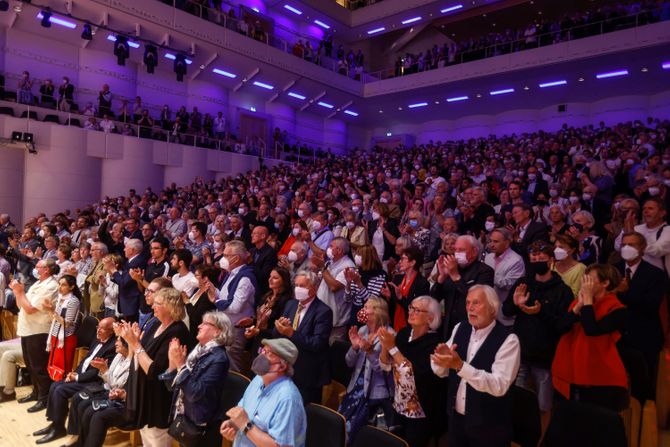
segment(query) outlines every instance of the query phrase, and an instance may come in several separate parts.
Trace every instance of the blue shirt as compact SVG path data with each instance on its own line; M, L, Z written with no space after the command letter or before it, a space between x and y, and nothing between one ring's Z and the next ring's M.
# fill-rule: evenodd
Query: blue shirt
M261 376L256 376L248 386L241 400L238 405L243 407L251 420L258 428L272 437L278 445L283 446L304 447L306 439L306 418L302 398L296 386L289 377L281 377L265 387ZM252 447L256 446L239 430L234 442L234 447Z

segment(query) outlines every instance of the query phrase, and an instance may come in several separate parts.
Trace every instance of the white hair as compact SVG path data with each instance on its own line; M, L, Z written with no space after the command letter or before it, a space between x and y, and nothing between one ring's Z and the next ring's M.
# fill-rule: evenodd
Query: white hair
M494 320L498 314L500 307L500 301L496 292L494 288L488 285L478 284L471 287L468 291L468 295L474 292L479 291L483 292Z
M474 248L476 251L476 255L475 259L479 259L481 255L482 251L483 248L481 243L478 239L471 235L462 235L458 237L457 241L459 240L463 240L468 242L470 246Z
M423 295L415 298L412 303L419 301L427 303L428 307L428 311L431 316L431 321L429 325L430 330L434 331L438 329L441 325L442 317L441 307L438 301L432 297L428 295Z

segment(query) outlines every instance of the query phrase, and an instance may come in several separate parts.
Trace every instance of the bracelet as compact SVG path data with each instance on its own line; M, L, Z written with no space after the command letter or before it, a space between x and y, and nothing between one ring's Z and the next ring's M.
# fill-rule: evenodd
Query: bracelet
M138 355L145 351L144 349L140 347L141 348L136 349L135 351L135 355Z
M388 350L389 355L393 356L400 351L399 350L396 346L395 346Z

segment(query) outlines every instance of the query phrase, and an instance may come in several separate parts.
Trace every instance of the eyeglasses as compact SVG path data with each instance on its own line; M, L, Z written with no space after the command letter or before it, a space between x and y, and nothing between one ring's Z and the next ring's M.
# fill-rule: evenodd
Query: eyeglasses
M147 288L144 293L147 295L152 294L157 292L156 290L152 290Z
M420 309L412 305L410 305L408 309L409 312L412 313L426 313L430 312L428 310Z
M214 328L218 329L218 326L211 322L206 321L202 321L202 324L210 326Z

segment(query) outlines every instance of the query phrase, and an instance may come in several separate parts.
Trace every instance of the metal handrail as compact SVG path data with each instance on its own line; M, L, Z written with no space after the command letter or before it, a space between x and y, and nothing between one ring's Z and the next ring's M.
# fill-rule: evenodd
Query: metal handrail
M637 13L568 28L530 36L535 42L527 43L528 37L522 38L464 52L456 53L453 61L445 60L444 65L434 68L429 68L416 72L404 73L404 67L400 68L400 74L396 74L397 66L363 74L361 82L373 82L385 79L409 75L419 72L431 71L445 67L501 55L524 51L530 49L537 48L621 30L656 23L670 19L661 15L663 8L649 8ZM650 15L658 20L645 21L640 19ZM444 55L440 60L448 59L448 55ZM610 30L610 25L614 25Z
M320 63L315 62L317 53L319 46L316 39L312 36L299 33L280 25L275 25L276 27L296 36L296 41L292 43L278 37L274 34L263 31L264 36L262 40L254 39L287 53L292 54L293 47L298 40L309 41L313 44L313 57L312 62L331 71L337 72L337 60L331 57L327 57L324 52L319 59ZM191 0L183 0L184 7L177 7L177 0L172 0L172 5L175 10L179 10L196 16L211 23L217 24L229 30L238 32L238 24L240 20L238 17L232 18L222 11L196 3ZM338 42L333 40L333 55L337 50ZM250 25L247 37L254 38ZM350 77L348 72L345 76ZM308 60L303 57L302 60ZM176 22L176 14L174 19Z

